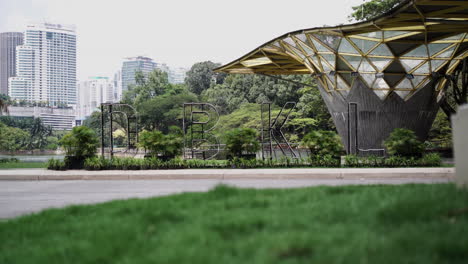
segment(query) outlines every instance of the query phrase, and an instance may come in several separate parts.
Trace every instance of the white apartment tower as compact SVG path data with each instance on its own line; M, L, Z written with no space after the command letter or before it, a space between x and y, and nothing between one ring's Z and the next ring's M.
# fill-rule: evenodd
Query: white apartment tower
M47 102L49 106L74 106L77 102L76 75L76 34L74 26L67 26L59 24L42 23L28 24L24 36L24 41L23 45L17 47L16 58L16 77L9 78L9 94L12 99L23 100L33 102Z
M79 82L78 85L78 102L76 112L78 119L84 119L89 116L95 111L99 109L100 105L103 103L111 103L116 102L115 97L115 92L113 80L112 80L107 77L90 77L88 80Z

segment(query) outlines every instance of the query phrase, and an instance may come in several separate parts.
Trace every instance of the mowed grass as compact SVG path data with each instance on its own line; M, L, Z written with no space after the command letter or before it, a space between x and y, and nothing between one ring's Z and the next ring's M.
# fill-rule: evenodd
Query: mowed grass
M7 162L5 163L0 163L0 169L9 169L28 168L45 168L47 167L47 163L45 162Z
M0 263L217 263L468 263L468 192L460 190L450 183L429 185L319 187L295 189L271 190L238 189L221 185L206 193L188 193L159 198L115 201L102 204L46 210L38 214L0 222Z

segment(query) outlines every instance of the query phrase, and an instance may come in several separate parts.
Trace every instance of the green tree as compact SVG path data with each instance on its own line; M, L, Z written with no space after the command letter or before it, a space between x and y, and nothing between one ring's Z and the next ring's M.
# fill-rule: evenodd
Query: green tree
M421 156L422 152L424 151L424 147L423 143L419 141L414 131L408 129L400 128L396 128L384 142L385 147L387 148L387 152L391 155L397 156L412 157L417 157Z
M22 129L13 127L6 126L6 125L0 122L0 150L9 151L14 151L26 149L28 142L30 138L30 134Z
M257 139L258 135L257 131L253 129L249 128L237 128L226 132L225 136L226 142L226 148L230 155L234 157L241 157L245 153L255 153L260 149L260 145Z
M209 88L213 82L216 84L220 84L224 81L225 74L221 73L217 74L212 70L222 65L208 61L202 62L195 63L187 73L185 81L190 91L198 95L199 95L205 90Z
M144 131L140 132L140 139L139 146L149 151L151 156L157 156L160 154L165 157L169 158L173 158L176 156L181 154L183 146L183 140L180 134L172 134L172 133L165 135L160 131L156 130L150 131Z
M311 132L304 136L301 145L307 147L310 151L312 155L317 155L322 156L327 155L331 155L335 157L339 157L342 153L343 149L340 138L335 132L321 130L311 131Z
M352 7L353 11L348 18L351 20L355 20L359 21L372 19L387 12L398 5L403 0L371 0L360 5Z

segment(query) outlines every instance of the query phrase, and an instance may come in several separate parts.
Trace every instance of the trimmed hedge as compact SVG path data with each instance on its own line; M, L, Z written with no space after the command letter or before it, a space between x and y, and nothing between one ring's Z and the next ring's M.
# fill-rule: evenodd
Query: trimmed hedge
M231 160L184 160L180 158L176 158L168 161L164 161L156 158L147 158L143 159L131 158L121 158L105 159L97 157L87 158L84 163L85 170L137 170L160 169L182 169L205 168L293 168L316 167L333 168L348 167L352 168L363 167L437 167L441 165L441 157L436 153L429 153L420 158L408 158L397 156L392 156L387 158L371 156L367 157L358 157L354 155L345 156L343 165L341 166L340 160L329 155L319 156L315 156L299 159L284 158L277 160L268 160L235 158ZM66 170L67 168L65 161L50 159L47 168L53 170Z

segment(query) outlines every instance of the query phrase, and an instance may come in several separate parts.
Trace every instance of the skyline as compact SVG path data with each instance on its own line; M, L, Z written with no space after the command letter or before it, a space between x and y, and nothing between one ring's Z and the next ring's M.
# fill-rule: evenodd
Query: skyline
M317 7L314 1L296 0L296 9L285 10L284 4L280 1L253 1L242 0L219 5L218 1L210 0L194 1L177 0L169 2L136 0L130 4L126 1L98 1L84 0L80 1L62 0L9 0L0 2L0 32L11 31L23 31L28 22L45 22L76 25L77 37L77 79L82 80L92 76L112 76L121 67L125 57L144 56L151 57L156 63L165 63L171 67L189 67L198 62L210 60L214 62L225 64L278 36L288 32L300 29L348 23L347 17L352 11L351 7L362 3L362 0L329 0Z

